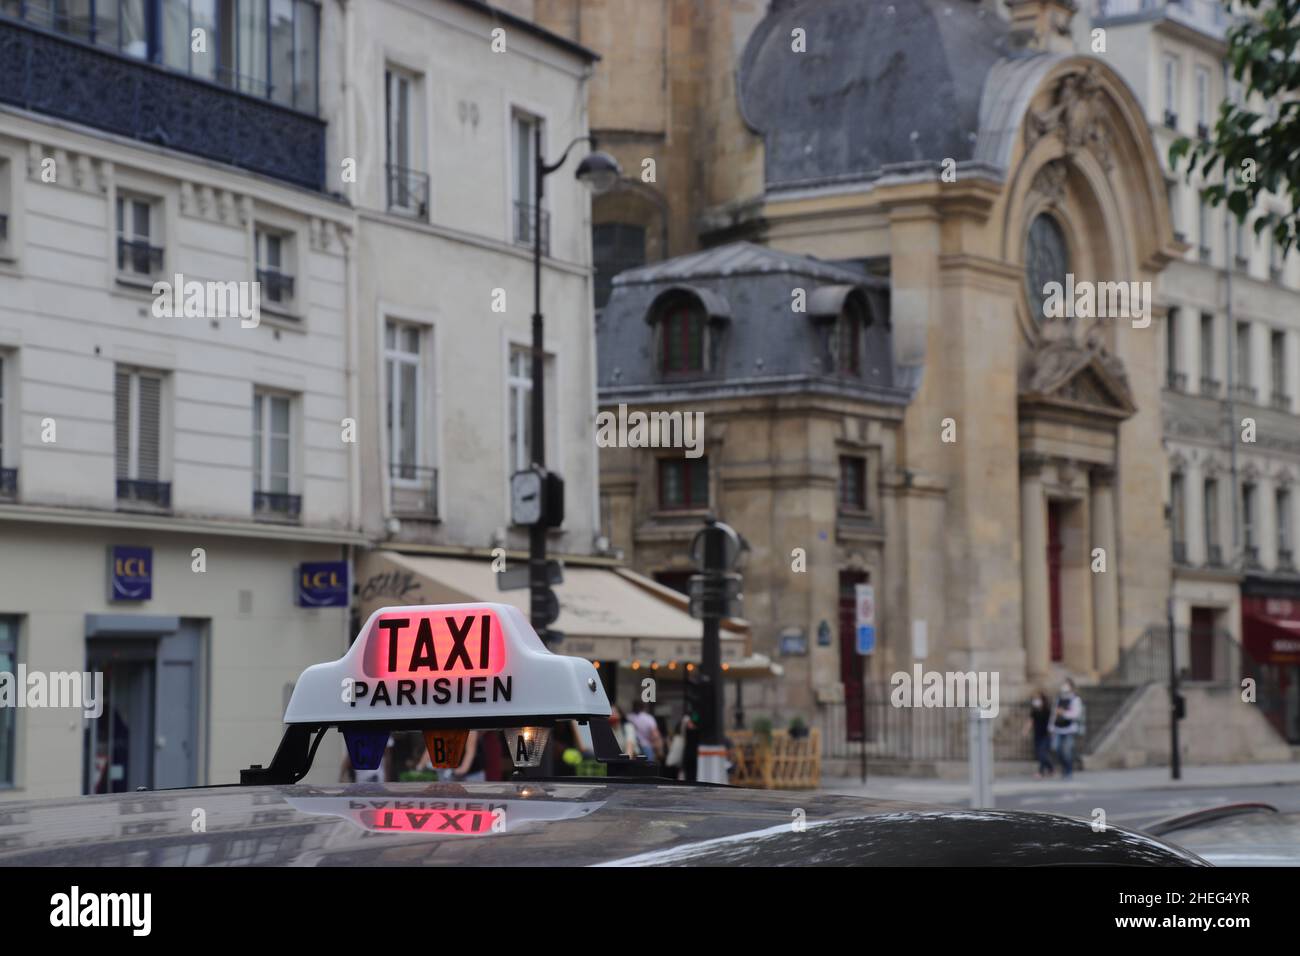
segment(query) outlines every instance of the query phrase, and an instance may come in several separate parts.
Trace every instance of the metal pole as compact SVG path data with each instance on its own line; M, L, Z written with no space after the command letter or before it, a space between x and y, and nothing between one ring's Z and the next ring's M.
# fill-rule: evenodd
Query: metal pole
M1168 646L1170 710L1171 768L1171 778L1178 781L1181 777L1180 751L1179 746L1178 713L1179 685L1176 664L1174 618L1174 602L1171 596L1167 603Z
M544 191L543 184L546 173L542 152L541 124L534 125L534 170L533 207L525 215L530 215L533 232L534 308L532 316L531 409L531 458L534 466L545 470L544 351L543 318L541 300L541 267L542 253L541 208ZM547 627L546 591L548 586L546 571L546 527L540 522L529 527L529 562L530 618L534 629L545 643Z
M720 606L706 597L702 615L703 623L701 662L700 738L697 779L703 782L727 783L723 719L723 697L720 644ZM703 572L706 578L706 592L720 593L724 587L725 555L724 532L715 526L713 519L708 519L703 548Z

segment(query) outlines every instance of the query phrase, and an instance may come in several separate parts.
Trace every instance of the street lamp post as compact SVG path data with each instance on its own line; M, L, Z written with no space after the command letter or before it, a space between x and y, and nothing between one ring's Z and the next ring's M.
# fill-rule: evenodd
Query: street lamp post
M561 168L574 146L583 141L590 143L591 151L580 163L574 176L596 194L608 191L622 175L617 162L608 154L598 151L595 136L579 136L572 141L554 164L546 164L543 157L541 123L534 125L534 191L531 218L533 234L534 307L532 315L531 457L534 469L545 475L544 327L541 299L542 231L541 211L545 177ZM545 642L551 621L546 551L546 535L549 525L545 516L529 524L529 564L530 620L539 637ZM548 482L538 492L545 495L552 483Z

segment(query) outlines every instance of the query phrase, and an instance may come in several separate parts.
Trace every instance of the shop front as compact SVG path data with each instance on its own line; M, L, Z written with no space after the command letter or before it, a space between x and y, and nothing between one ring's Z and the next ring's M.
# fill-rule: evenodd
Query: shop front
M1245 676L1256 676L1257 701L1277 730L1292 744L1300 744L1300 582L1281 581L1248 577L1242 584L1242 641L1246 656Z

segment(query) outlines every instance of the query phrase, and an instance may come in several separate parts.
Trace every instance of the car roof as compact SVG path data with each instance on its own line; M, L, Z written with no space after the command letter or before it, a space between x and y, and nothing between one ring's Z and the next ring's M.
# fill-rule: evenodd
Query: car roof
M1200 865L1197 856L1153 838L1110 826L1098 834L1086 821L1045 814L993 810L968 811L809 792L781 792L571 777L564 781L314 786L238 786L143 792L0 804L0 865L650 865L699 864L1032 865L1062 863Z

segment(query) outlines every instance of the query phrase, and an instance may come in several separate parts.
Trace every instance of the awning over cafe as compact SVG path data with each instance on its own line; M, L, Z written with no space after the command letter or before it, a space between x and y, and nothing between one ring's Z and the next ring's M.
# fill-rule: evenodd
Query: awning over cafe
M1300 664L1300 600L1259 596L1244 596L1242 602L1243 645L1253 658L1261 664Z
M554 586L561 612L553 627L565 636L554 651L600 661L699 661L702 623L687 614L685 597L651 580L626 569L565 563L563 583ZM491 559L408 554L383 550L368 553L358 560L359 609L363 619L379 607L417 604L502 602L529 613L529 593L526 589L499 591ZM747 623L728 620L722 630L722 661L739 662L746 657L749 633ZM508 566L516 566L521 559L512 559Z

